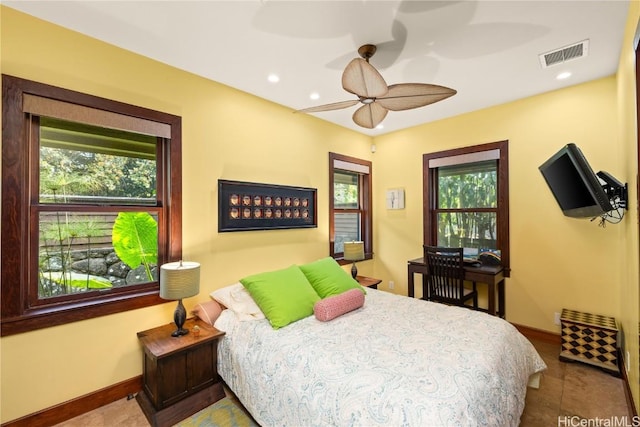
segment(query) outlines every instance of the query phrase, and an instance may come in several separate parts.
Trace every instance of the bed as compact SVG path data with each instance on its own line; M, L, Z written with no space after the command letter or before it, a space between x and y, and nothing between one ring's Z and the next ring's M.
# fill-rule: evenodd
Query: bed
M213 325L226 333L218 348L218 373L260 425L269 426L517 426L524 408L527 385L531 377L547 368L530 342L510 324L502 319L469 309L448 306L367 288L363 306L328 321L321 321L311 315L277 329L265 318L247 319L231 309L224 309Z

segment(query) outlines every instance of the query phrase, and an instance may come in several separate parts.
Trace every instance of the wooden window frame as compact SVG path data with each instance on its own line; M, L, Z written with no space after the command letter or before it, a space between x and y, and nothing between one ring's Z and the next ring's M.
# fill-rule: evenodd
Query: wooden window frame
M159 123L170 126L170 139L161 139L158 162L158 204L163 220L159 224L159 242L158 265L181 258L182 251L181 144L181 118L177 116L7 75L2 75L2 221L1 236L2 263L0 293L0 337L136 309L166 302L159 297L159 282L133 286L104 295L91 295L84 299L74 299L54 304L34 305L30 300L37 269L32 263L37 263L37 252L30 247L32 234L37 232L37 219L32 218L30 212L31 185L37 185L39 163L33 159L39 155L30 149L28 134L31 121L23 110L24 95L32 95ZM85 208L88 212L102 210L99 206Z
M498 202L497 219L497 246L501 253L501 257L505 278L510 276L509 202L509 193L508 140L496 142L425 154L423 156L423 240L425 245L436 245L437 237L437 215L434 215L434 211L437 207L437 189L436 168L429 168L430 160L456 156L470 155L499 149L498 166L498 185L497 198Z
M352 210L361 214L360 234L364 243L365 259L372 259L373 255L372 208L372 162L365 160L353 157L330 152L329 155L329 244L330 256L342 263L348 263L343 258L343 252L335 253L335 222L334 218L335 214L334 203L334 172L341 169L334 167L335 160L350 163L368 168L369 173L360 175L359 180L359 203L360 209ZM341 208L340 212L345 212Z

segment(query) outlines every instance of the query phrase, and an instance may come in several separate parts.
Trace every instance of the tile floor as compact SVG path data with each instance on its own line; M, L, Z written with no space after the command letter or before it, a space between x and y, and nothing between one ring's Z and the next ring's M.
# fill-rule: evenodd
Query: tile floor
M574 362L566 363L558 360L560 345L535 340L531 340L548 367L541 380L540 389L528 389L525 409L521 419L521 427L566 426L619 425L634 425L631 411L627 404L623 380L590 365ZM596 418L602 420L602 424L596 424Z
M528 388L525 409L521 419L520 427L550 427L608 425L632 425L632 414L627 406L623 380L594 367L580 363L565 363L558 360L559 344L551 344L543 341L531 340L534 345L549 367L542 377L539 390ZM112 426L135 427L145 427L149 425L135 399L122 399L103 407L60 424L56 427L108 427ZM595 424L595 418L603 420L602 424ZM623 417L627 417L625 422L620 423Z

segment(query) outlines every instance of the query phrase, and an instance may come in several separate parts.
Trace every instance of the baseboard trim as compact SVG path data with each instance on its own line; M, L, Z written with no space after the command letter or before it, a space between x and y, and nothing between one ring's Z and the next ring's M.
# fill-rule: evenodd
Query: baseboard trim
M623 351L620 348L618 353L621 365L621 369L620 369L625 386L624 389L627 402L628 406L631 410L633 419L637 419L638 415L638 411L635 405L629 382L628 373L626 369L626 363L624 359Z
M528 338L538 340L552 344L558 344L559 347L562 342L560 334L557 334L543 330L538 329L512 323L518 330L523 335Z
M138 376L105 388L37 412L2 424L1 427L11 427L52 426L96 409L100 407L139 392L142 388L142 376Z

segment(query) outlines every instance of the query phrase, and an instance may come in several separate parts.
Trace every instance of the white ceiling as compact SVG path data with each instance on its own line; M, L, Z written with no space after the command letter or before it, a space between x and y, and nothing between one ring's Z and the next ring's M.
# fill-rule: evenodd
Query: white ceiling
M362 44L376 44L379 50L370 61L389 83L432 83L456 89L458 94L438 103L409 111L389 112L381 129L368 130L354 124L350 118L357 107L313 114L320 118L369 135L377 135L542 93L614 74L617 68L629 2L613 0L595 1L515 1L374 1L287 1L265 0L223 1L3 1L2 4L123 48L294 109L353 99L341 86L341 72ZM538 55L589 39L588 56L543 69ZM560 81L555 76L562 71L572 71L571 78ZM266 78L273 73L280 75L279 83L269 83ZM312 92L321 94L318 100L309 99Z

